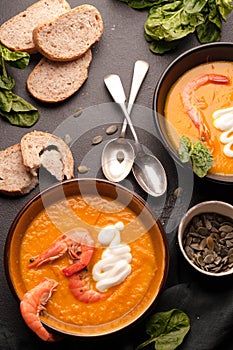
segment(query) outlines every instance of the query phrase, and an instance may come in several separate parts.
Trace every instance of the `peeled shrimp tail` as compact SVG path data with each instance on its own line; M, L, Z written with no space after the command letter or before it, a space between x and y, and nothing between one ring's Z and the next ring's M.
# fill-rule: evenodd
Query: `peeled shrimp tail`
M32 289L25 293L20 303L20 308L21 314L25 322L30 329L36 333L38 337L45 341L56 341L57 339L55 336L48 332L42 324L39 317L40 312L45 309L45 305L55 289L57 285L57 282L51 279L45 278L38 285Z

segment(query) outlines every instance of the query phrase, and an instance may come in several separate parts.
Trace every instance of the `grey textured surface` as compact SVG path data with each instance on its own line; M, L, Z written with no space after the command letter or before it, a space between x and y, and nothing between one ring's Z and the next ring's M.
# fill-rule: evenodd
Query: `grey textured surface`
M47 105L36 101L28 93L25 87L27 76L39 59L39 55L32 56L30 64L24 71L9 69L16 81L15 92L36 106L40 112L40 118L36 125L29 129L12 126L0 118L0 150L20 141L21 137L27 132L34 130L46 131L60 135L71 134L74 141L72 146L75 162L76 177L81 175L77 173L77 168L82 162L91 167L88 176L103 177L100 166L100 159L102 144L93 149L90 139L99 134L105 135L105 140L112 138L104 133L106 126L114 122L121 123L122 117L116 110L113 114L112 101L103 83L103 77L110 73L118 73L121 77L128 97L134 62L138 59L143 59L149 61L150 69L137 99L138 111L134 119L139 132L139 138L149 149L160 157L167 170L169 185L169 193L173 193L180 179L178 173L178 181L175 164L157 141L156 132L153 121L152 105L154 88L159 77L168 64L181 53L190 48L198 45L196 38L192 36L184 40L182 45L175 51L167 55L159 56L152 54L149 50L149 46L144 37L143 25L147 15L147 11L137 11L116 0L94 0L90 2L101 11L105 27L103 36L100 42L93 47L93 60L90 68L88 80L79 91L65 102L55 105ZM42 345L44 349L64 349L65 347L81 349L109 349L132 350L146 336L143 327L117 336L113 338L101 339L97 341L86 339L81 341L76 339L67 339L59 344L43 344L29 331L21 318L17 302L13 297L7 284L4 271L4 249L6 236L13 219L19 210L40 188L36 188L33 192L22 198L14 198L0 197L0 279L1 283L0 308L1 343L0 348L4 350L33 350L40 349ZM185 350L233 349L233 344L229 337L229 331L232 327L232 303L230 311L224 313L227 324L218 328L218 321L215 313L212 308L214 303L218 303L218 293L215 289L209 292L205 291L199 299L204 301L198 305L196 310L190 309L190 315L194 323L190 336L181 348ZM162 303L159 307L163 310L169 307L182 306L182 288L177 292L176 288L187 282L196 284L191 296L195 298L195 291L201 291L203 286L198 286L199 278L186 267L180 271L179 256L175 242L175 224L168 233L171 258L171 265L167 285L167 290L162 297ZM186 207L201 200L210 199L220 199L233 203L232 195L233 185L225 186L195 179L194 184L191 179L186 183L189 187L185 205L178 213L173 214L174 218L185 211ZM14 0L9 1L1 0L0 24L33 3L31 0L20 1ZM149 198L139 189L133 178L130 176L123 184L130 187L146 198L155 212L159 211L165 204ZM233 17L231 14L223 26L222 41L231 41L233 29L232 21ZM224 291L220 291L219 297L232 301L232 280L222 284ZM166 222L172 209L172 202L168 196L161 217L162 224ZM198 312L207 306L205 323L197 326ZM81 109L89 111L75 120L75 128L69 117ZM202 334L201 329L208 326L211 341L204 343L199 342L207 334ZM221 334L217 343L215 338L211 338L211 324L214 324L215 334ZM83 3L79 1L70 0L71 8ZM171 296L173 290L172 297L178 296L177 303L173 302ZM221 309L217 308L217 315L221 314ZM190 180L193 187L189 186ZM198 348L195 344L201 344Z

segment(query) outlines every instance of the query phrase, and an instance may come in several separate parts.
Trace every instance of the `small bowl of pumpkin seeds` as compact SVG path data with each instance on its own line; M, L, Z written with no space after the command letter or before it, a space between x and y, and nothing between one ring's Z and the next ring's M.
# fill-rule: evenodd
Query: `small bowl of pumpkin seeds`
M179 246L184 257L196 270L210 276L225 276L233 273L233 206L225 202L219 201L207 201L198 204L189 209L180 222L178 230L178 240Z

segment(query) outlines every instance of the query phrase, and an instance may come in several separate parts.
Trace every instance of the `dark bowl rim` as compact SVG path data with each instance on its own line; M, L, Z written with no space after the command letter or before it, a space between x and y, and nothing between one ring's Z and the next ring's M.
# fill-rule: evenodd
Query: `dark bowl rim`
M174 148L170 147L162 132L157 114L156 103L159 90L167 74L171 71L173 67L181 61L181 60L195 52L200 51L206 50L209 48L220 47L229 47L233 48L233 43L231 42L221 41L223 42L215 42L203 44L197 46L189 49L178 55L163 71L159 77L155 87L152 100L152 104L153 118L156 129L163 144L168 153L170 154L173 160L181 166L185 168L185 163L182 163L177 153ZM233 175L226 175L224 178L224 175L206 174L205 178L211 181L223 184L225 185L233 183ZM232 60L233 62L233 57Z
M18 212L9 228L5 242L4 251L4 267L6 279L10 290L17 302L21 302L16 292L11 279L8 264L9 266L9 256L10 258L9 250L14 231L18 221L23 214L27 211L31 204L41 198L44 194L48 193L54 189L61 186L66 186L71 183L80 182L94 182L106 184L120 189L127 192L134 197L144 206L145 206L148 212L155 221L158 226L161 236L163 242L165 255L164 260L165 261L164 268L164 273L158 289L158 292L155 298L146 310L139 315L139 317L129 324L112 332L108 332L101 334L97 334L93 335L89 334L74 334L68 331L61 331L43 321L42 322L43 324L54 331L68 336L72 336L83 339L88 338L98 338L105 336L110 336L120 333L118 332L126 331L130 328L135 326L140 323L150 314L163 290L164 290L168 275L170 262L170 254L169 250L168 241L165 230L160 220L156 218L151 209L147 203L140 195L133 191L125 187L118 183L114 183L104 179L98 178L72 178L52 185L38 192L31 197L22 207Z

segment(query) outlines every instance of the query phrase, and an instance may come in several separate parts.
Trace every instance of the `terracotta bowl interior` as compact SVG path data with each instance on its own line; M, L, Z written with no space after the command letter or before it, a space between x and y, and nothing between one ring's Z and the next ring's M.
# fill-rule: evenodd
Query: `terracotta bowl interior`
M226 60L224 61L233 61L233 44L221 42L219 43L207 44L196 47L187 51L176 58L166 69L162 74L157 84L155 89L153 103L155 124L165 147L177 162L180 163L176 148L168 134L167 131L164 115L164 108L167 95L171 87L177 80L183 74L190 69L201 64L209 62ZM233 182L233 176L224 176L212 174L208 174L207 178L220 182Z
M206 275L218 277L233 274L233 269L226 271L228 272L213 273L203 270L193 263L188 257L184 249L182 241L185 230L187 226L190 222L194 216L204 213L217 213L228 217L232 219L233 217L233 206L227 203L219 201L207 201L196 205L188 210L182 219L179 226L178 231L178 241L180 249L184 257L189 264L201 273Z
M62 185L55 185L32 198L22 209L16 217L8 233L5 249L5 269L8 282L12 291L19 301L27 290L21 279L20 262L19 264L20 257L19 253L22 239L29 223L44 207L54 203L69 196L83 194L94 194L106 196L112 199L116 199L122 203L127 205L138 215L143 213L142 220L148 227L151 235L160 235L161 246L158 248L164 250L164 260L159 262L163 267L163 275L161 279L160 285L155 288L152 284L150 288L155 290L152 298L148 300L142 301L142 306L132 319L125 317L125 321L120 326L115 326L114 323L88 327L81 327L63 322L48 315L41 317L43 323L56 331L70 335L77 336L99 336L111 334L124 328L124 329L135 323L144 317L150 311L157 299L159 294L163 287L166 280L168 270L169 258L166 236L159 221L156 220L141 198L119 185L112 184L104 180L85 179L81 180L74 179L69 181L65 181Z

